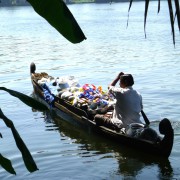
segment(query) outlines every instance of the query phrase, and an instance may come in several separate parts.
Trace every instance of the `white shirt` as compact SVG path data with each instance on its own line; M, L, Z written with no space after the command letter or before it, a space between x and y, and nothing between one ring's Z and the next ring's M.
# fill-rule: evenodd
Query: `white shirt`
M110 86L109 91L112 95L113 94L117 101L116 100L115 108L113 114L113 121L117 121L117 119L123 123L123 127L128 127L126 126L132 123L142 123L140 120L140 113L143 107L142 102L142 96L135 90L130 86L125 88L120 88L122 87L117 88L114 86Z

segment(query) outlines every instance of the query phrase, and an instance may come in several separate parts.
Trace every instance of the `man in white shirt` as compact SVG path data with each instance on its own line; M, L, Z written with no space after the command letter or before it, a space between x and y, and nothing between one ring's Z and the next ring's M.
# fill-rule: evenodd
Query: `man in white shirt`
M123 127L127 128L128 125L132 123L142 123L140 120L140 113L143 107L142 102L142 96L135 90L132 87L134 83L134 80L132 75L130 74L124 74L122 71L113 81L108 88L110 93L113 94L116 99L116 102L113 114L112 122L116 124L116 123L121 124L121 127ZM115 86L118 81L120 81L120 87L115 87Z

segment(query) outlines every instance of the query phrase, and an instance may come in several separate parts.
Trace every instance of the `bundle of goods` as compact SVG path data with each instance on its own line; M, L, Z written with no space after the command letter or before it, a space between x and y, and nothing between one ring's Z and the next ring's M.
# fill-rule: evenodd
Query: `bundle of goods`
M77 79L73 76L59 77L55 78L45 75L47 76L41 76L42 78L38 80L38 84L43 88L44 93L44 97L46 101L47 102L53 106L53 102L55 101L55 97L58 97L65 100L69 101L71 104L80 108L83 106L87 106L87 109L91 109L94 110L106 107L107 106L113 105L115 102L114 98L107 92L103 91L102 86L100 86L96 87L95 85L91 84L85 84L81 87Z

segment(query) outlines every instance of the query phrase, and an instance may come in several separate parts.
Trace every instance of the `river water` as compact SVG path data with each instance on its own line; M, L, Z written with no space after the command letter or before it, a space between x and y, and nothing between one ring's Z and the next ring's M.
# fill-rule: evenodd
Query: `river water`
M97 4L77 4L68 6L88 39L79 44L72 44L65 39L30 7L22 7L0 8L0 85L23 93L32 96L33 90L30 79L29 66L32 61L36 63L38 72L46 72L53 76L72 75L79 79L80 84L89 83L100 85L106 90L107 86L120 71L133 74L135 81L134 87L143 95L144 110L151 121L152 125L156 126L158 121L165 117L171 120L175 132L174 145L170 157L166 160L162 160L112 142L109 140L87 131L81 128L63 120L48 112L39 112L23 104L22 102L5 92L0 92L0 107L6 116L13 121L16 128L29 149L39 169L40 170L30 174L25 167L21 155L16 146L10 130L5 125L1 120L0 125L0 131L3 136L0 142L0 153L4 156L11 160L13 166L17 174L16 176L10 174L0 167L0 179L3 180L9 179L16 180L34 179L55 180L59 179L66 180L76 179L81 180L88 179L93 180L138 179L180 179L180 165L179 161L180 153L180 81L179 83L180 75L180 43L178 31L176 26L176 47L173 46L170 24L167 6L167 2L162 1L160 14L157 14L157 1L150 2L146 28L147 38L145 39L143 26L144 2L134 2L129 15L129 24L127 28L128 9L129 3Z

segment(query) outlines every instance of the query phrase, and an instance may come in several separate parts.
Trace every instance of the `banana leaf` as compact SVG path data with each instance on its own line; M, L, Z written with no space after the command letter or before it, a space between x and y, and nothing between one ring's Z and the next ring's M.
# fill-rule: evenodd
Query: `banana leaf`
M22 102L31 107L38 110L43 110L41 111L45 110L49 110L48 109L45 105L34 99L33 98L26 95L22 93L12 90L8 89L4 87L0 87L0 90L3 90L7 92L13 96L19 98Z
M70 11L66 5L63 0L27 0L32 6L37 13L45 19L60 33L68 40L73 43L78 43L86 39L86 38L80 27Z
M12 174L16 174L16 173L12 165L10 160L2 156L2 154L0 154L0 165L8 172Z
M38 170L38 169L35 162L34 161L28 149L25 144L21 138L19 134L15 128L13 122L6 117L3 113L1 109L0 110L0 118L5 122L6 126L10 128L14 137L16 144L21 153L26 167L29 172L33 172L37 170Z

